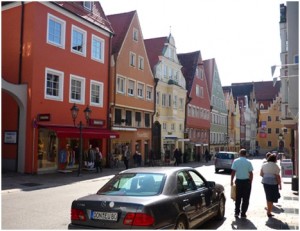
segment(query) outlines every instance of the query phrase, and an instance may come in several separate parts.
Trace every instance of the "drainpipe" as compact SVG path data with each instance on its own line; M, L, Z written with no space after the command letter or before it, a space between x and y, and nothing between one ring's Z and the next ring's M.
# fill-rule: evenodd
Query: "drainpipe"
M154 112L152 116L152 122L151 137L152 142L151 145L151 149L153 152L153 132L154 120L156 113L156 107L157 109L156 102L156 97L157 91L156 93L157 87L159 80L158 78L154 78L155 83L154 88Z
M109 61L108 70L108 77L109 75L108 82L108 100L107 109L108 115L107 113L107 118L106 118L108 122L108 129L111 130L111 119L112 113L111 115L110 100L110 88L111 84L110 83L111 67L111 63L112 47L112 39L113 35L111 33L109 40L109 52L108 63ZM109 137L107 144L106 151L107 149L106 163L109 167L110 148L111 144L111 140Z
M18 80L18 84L22 84L22 65L23 47L23 41L24 23L24 3L22 0L21 5L21 19L20 36L20 44L19 59ZM18 159L19 153L19 145L17 145L17 151L15 167L16 173L18 170L18 163L19 157ZM18 130L19 132L20 130L20 121L19 123L20 117L20 110L18 106L17 124ZM17 139L17 143L19 143L19 140L20 138L18 134ZM25 149L24 152L25 154Z

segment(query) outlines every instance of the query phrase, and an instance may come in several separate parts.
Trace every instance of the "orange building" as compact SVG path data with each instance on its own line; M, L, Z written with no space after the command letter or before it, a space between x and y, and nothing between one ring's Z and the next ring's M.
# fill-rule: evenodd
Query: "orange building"
M131 154L129 166L134 164L133 159L133 155L136 151L142 155L142 164L149 161L149 153L152 146L152 119L154 111L154 78L148 60L143 37L139 21L138 15L135 10L130 12L112 15L107 16L111 24L114 29L115 35L112 40L112 50L110 84L111 91L110 98L110 119L111 129L119 133L119 138L111 141L110 148L111 153L120 159L127 145Z
M2 4L2 156L2 169L15 171L23 173L39 173L60 170L77 169L80 153L76 150L80 144L80 132L78 124L82 123L83 149L87 149L89 145L98 146L106 158L108 140L113 137L118 137L117 133L111 132L108 128L108 82L110 54L110 43L113 31L104 14L99 2L8 2ZM78 117L73 121L70 109L75 105L78 109ZM92 113L86 122L84 109L90 109ZM70 146L66 151L66 145Z

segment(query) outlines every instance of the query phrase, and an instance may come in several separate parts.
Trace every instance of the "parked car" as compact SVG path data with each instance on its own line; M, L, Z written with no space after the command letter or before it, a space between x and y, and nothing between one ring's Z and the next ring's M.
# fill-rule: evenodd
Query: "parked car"
M223 219L225 212L225 200L224 187L212 181L207 181L196 169L189 167L142 167L125 170L117 174L102 187L97 193L80 198L72 202L71 211L71 222L68 227L70 229L170 229L187 229L194 228L212 218Z
M217 153L216 152L215 159L215 172L217 173L222 169L226 171L231 171L231 167L234 160L235 159L239 157L239 155L237 152L221 151Z

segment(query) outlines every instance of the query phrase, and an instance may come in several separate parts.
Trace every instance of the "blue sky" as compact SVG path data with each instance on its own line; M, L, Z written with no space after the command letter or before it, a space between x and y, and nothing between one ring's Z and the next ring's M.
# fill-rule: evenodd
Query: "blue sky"
M279 8L281 3L287 3L281 0L99 0L106 15L114 14L136 10L138 14L144 39L166 36L171 32L174 37L177 49L177 53L185 53L200 50L202 54L203 59L215 58L216 60L222 85L225 86L238 82L265 81L272 81L271 70L271 66L280 63L280 33L279 26L280 12Z

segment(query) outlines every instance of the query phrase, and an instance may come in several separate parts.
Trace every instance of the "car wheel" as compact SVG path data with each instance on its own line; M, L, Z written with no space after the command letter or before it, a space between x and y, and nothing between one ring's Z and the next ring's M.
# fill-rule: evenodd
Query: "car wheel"
M184 229L184 230L188 228L186 224L186 221L182 218L180 218L177 222L175 229Z
M219 203L219 205L218 212L216 217L218 220L222 220L224 218L225 214L225 200L224 196L221 196Z

